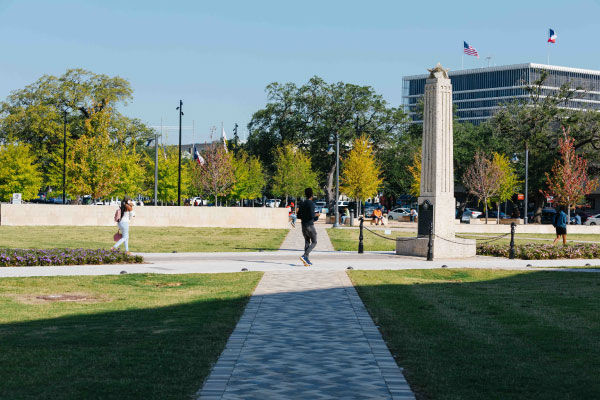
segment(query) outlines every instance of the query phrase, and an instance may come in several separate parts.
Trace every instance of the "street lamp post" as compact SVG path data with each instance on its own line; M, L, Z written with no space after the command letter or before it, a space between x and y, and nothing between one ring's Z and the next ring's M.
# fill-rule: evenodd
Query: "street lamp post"
M178 199L177 203L179 207L181 204L181 155L182 127L182 116L184 115L182 109L182 100L180 100L180 105L175 109L179 110L179 143L178 150L179 148L178 155Z
M333 225L334 228L340 228L339 221L339 211L338 207L339 195L339 136L337 131L335 135L336 139L336 151L335 149L336 157L336 183L335 198L334 209L335 221ZM330 145L328 150L328 154L332 154L333 150Z
M67 116L67 110L65 109L63 110L64 114L64 120L63 141L63 179L62 186L63 190L62 199L62 204L66 204L66 138Z
M154 206L157 206L157 200L158 180L158 134L154 134L155 148L155 161L154 182Z
M527 143L526 142L525 149L525 179L524 208L524 224L528 224L528 213L527 215L528 209L528 165L529 151ZM513 156L511 161L514 163L518 162L519 160L516 153Z

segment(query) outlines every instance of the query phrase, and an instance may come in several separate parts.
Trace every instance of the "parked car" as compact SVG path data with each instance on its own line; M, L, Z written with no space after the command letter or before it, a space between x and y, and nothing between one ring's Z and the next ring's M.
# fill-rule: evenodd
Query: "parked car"
M266 207L276 208L280 206L281 200L279 199L268 199L265 204L266 204Z
M388 219L391 220L398 220L402 217L406 217L410 216L410 210L407 208L396 208L388 213Z
M471 218L478 218L482 213L481 211L475 210L471 208L465 208L464 212L469 212Z
M472 218L472 211L465 209L461 217L461 222L464 223L470 223L470 219Z
M498 215L498 211L494 210L488 210L488 219L496 219ZM501 211L500 214L500 219L504 219L508 218L505 213ZM485 213L481 213L477 218L485 218Z
M364 217L367 218L372 218L373 214L373 211L378 208L381 208L383 217L388 215L388 211L385 206L381 206L377 205L378 206L369 205L371 206L366 206L364 209Z
M600 214L598 214L588 217L584 224L585 225L600 225Z
M556 209L551 207L546 207L542 209L541 216L541 223L544 224L552 224L554 220L554 218L556 214ZM534 217L534 212L529 211L531 212L528 212L528 221L529 223L533 223Z

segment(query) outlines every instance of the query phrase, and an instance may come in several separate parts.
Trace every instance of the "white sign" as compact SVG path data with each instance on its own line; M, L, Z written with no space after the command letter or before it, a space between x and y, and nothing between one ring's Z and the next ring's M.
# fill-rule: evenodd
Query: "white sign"
M552 196L547 196L546 199L548 203L553 203L554 199L554 197Z
M386 230L384 231L385 235L391 235L391 230Z
M21 204L22 198L22 194L20 193L13 193L12 202L12 204Z

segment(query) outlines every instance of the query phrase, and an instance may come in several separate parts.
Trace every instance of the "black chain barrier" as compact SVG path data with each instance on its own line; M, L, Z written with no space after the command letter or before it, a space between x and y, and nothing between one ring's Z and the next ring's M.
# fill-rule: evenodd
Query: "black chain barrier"
M410 241L419 238L424 238L429 237L427 260L432 262L433 258L432 255L433 237L455 244L466 245L472 245L469 243L464 243L451 240L437 235L433 233L433 223L429 226L429 235L418 235L415 237L410 237L404 238L400 237L392 238L384 236L368 228L364 227L364 218L360 217L359 247L358 251L361 255L364 251L363 238L363 228L376 236L384 239L394 241ZM509 233L499 235L482 241L480 240L478 244L487 244L504 238L511 235L509 259L514 259L515 255L514 242L516 224L513 222L511 225L511 232ZM456 235L456 237L463 239L472 239L468 237Z

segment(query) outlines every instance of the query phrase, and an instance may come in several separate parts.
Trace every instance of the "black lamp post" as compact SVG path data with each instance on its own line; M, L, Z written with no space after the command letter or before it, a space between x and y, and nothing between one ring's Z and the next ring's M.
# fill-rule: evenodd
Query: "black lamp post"
M179 110L179 143L178 150L179 148L178 155L178 201L177 203L179 207L181 204L181 152L182 130L182 116L184 115L182 109L182 100L180 100L180 105L175 109Z
M528 160L529 152L528 145L526 142L525 147L525 179L524 208L524 224L528 224L528 167ZM515 152L511 160L514 163L518 162L519 160Z
M339 194L339 136L337 131L335 135L336 141L336 148L335 152L336 154L336 184L334 209L335 221L333 225L334 228L340 228L339 221L339 212L338 208ZM333 154L333 150L331 144L328 149L328 154Z
M67 117L67 109L63 109L64 116L64 120L63 143L63 179L62 186L63 190L62 199L62 204L66 204L66 139Z

